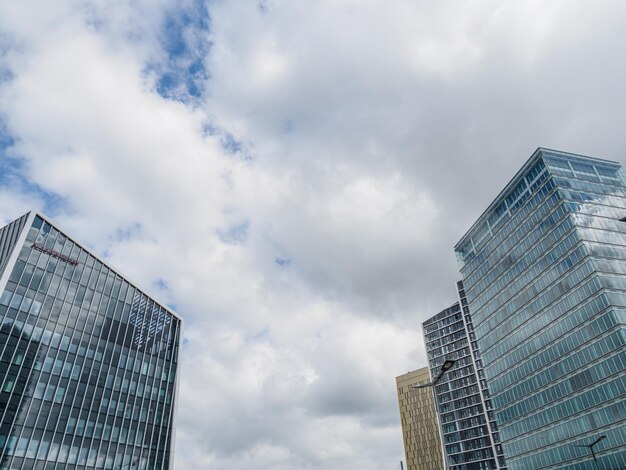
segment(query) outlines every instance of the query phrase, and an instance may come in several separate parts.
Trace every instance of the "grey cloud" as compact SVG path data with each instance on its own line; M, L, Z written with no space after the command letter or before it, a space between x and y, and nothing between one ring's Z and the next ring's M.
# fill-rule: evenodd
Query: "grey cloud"
M84 7L60 0L50 7L35 9L13 3L0 6L0 30L15 44L4 57L13 78L0 86L3 119L16 144L9 150L23 159L25 179L65 198L56 218L145 286L164 279L160 292L187 318L176 464L183 469L390 468L403 456L393 377L425 364L418 323L453 302L458 274L451 247L538 145L626 161L624 67L621 49L626 8L619 2L485 2L471 7L464 2L385 2L378 0L271 1L261 3L207 1L212 24L205 97L191 106L158 97L146 64L167 59L159 41L163 19L174 5L167 1L141 3L142 15L129 3L119 2L110 10L93 1ZM0 187L2 218L9 220L11 208L45 203L17 186ZM231 134L254 158L233 158L222 138ZM205 132L208 121L221 131Z

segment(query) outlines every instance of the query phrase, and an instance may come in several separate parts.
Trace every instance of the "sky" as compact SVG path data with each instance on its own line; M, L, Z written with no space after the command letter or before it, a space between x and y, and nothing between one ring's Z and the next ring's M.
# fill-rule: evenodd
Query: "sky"
M626 59L626 2L599 0L453 1L391 0L49 0L45 2L0 0L0 222L7 222L32 209L42 210L78 239L185 318L176 442L176 469L319 469L366 470L397 469L404 454L394 377L426 365L420 323L454 302L458 271L452 247L538 146L626 162Z

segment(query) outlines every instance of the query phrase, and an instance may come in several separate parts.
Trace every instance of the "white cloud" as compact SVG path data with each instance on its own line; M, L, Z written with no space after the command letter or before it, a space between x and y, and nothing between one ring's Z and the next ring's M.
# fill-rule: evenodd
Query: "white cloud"
M425 364L418 323L453 301L457 273L451 246L538 144L620 159L626 146L620 122L624 121L623 6L615 2L432 2L392 1L266 1L261 8L249 1L209 2L210 32L186 30L182 38L209 37L207 93L189 105L157 95L158 64L171 59L163 48L163 23L182 6L173 2L73 2L60 0L36 6L14 1L0 6L0 28L4 63L14 77L0 85L1 117L16 143L6 151L24 160L23 178L64 199L52 216L134 278L174 305L187 320L177 447L177 469L390 468L403 456L393 377ZM45 202L43 193L31 193L20 179L0 180L0 213L5 221ZM205 135L207 121L232 134L254 158L247 160L222 148L219 135ZM240 227L238 243L225 243L222 235Z

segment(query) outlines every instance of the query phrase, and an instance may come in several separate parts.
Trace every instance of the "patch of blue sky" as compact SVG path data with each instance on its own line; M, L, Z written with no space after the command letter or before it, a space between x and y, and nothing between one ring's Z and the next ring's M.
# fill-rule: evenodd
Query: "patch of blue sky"
M293 132L294 128L294 124L292 120L288 119L282 123L281 128L281 132L285 134L290 134Z
M154 287L159 290L168 290L169 288L167 281L162 278L158 278L157 280L153 282Z
M222 135L221 142L222 146L226 152L230 154L240 153L243 147L243 143L235 138L232 134L228 132L224 132Z
M0 120L0 187L10 188L13 191L17 191L23 194L32 195L43 202L42 210L50 216L54 216L59 213L66 203L65 199L56 193L48 191L28 179L26 171L24 159L14 153L13 150L16 140L9 132L5 123Z
M9 156L4 152L2 147L3 143L0 141L0 186L8 186L14 184L17 176L19 176L22 167L22 163L19 159L13 158Z
M209 136L214 136L219 135L223 132L212 122L207 121L203 123L202 130L202 135L206 137Z
M233 245L242 245L247 241L249 234L250 221L248 220L241 223L233 225L223 230L217 230L216 233L218 237L223 243Z
M269 327L265 327L244 337L247 344L253 344L266 343L271 342L271 333Z
M220 144L227 155L232 157L236 157L245 162L250 162L254 160L253 146L251 143L247 143L235 137L233 134L226 130L222 129L213 122L204 122L202 129L202 134L206 137L219 137Z
M137 237L137 236L141 235L142 230L143 226L139 223L135 223L128 227L122 228L117 229L115 236L115 240L118 242L127 241Z
M9 69L5 68L0 65L0 84L6 83L11 81L12 79L13 81L14 76L13 72ZM0 52L0 57L1 59L2 55Z
M272 249L274 256L273 260L274 264L282 268L285 268L289 266L293 263L293 259L285 249L275 240L274 240L266 234L264 235L265 240Z
M243 141L237 139L229 131L221 131L220 143L226 154L236 157L245 162L250 162L254 160L254 156L252 152L252 145L244 143Z
M270 11L270 5L268 1L266 0L262 0L258 2L257 7L258 10L260 14L264 15L269 13Z
M211 19L205 2L198 0L189 0L177 4L177 9L171 10L164 20L159 38L163 53L163 60L148 64L144 73L154 81L154 89L163 98L174 100L193 106L201 105L210 79L210 73L206 66L206 60L212 45L210 38ZM207 123L202 131L205 136L216 136L227 155L249 163L255 159L252 145L243 141L214 123Z
M205 64L205 60L210 51L211 43L209 38L210 24L210 17L205 2L198 0L177 3L177 8L169 11L163 23L160 37L160 43L164 53L164 60L151 62L146 68L146 74L154 76L156 93L165 98L180 101L187 104L198 104L205 93L209 75Z

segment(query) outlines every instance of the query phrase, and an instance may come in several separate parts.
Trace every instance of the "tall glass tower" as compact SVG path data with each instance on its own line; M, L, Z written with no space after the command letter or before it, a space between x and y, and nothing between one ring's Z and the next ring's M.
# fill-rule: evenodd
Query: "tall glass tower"
M178 354L181 331L181 319L167 308L159 304L116 271L64 233L42 214L30 212L0 230L0 470L62 470L85 469L136 470L167 470L172 468L175 408L178 377Z
M626 183L619 165L614 162L540 148L531 157L455 247L476 334L509 468L522 470L539 468L583 470L593 468L594 453L600 470L626 468Z
M431 378L437 377L445 360L455 360L454 366L440 378L434 390L441 431L446 468L452 470L507 470L506 465L484 373L481 356L475 338L472 319L466 299L462 281L457 282L459 301L422 323Z

